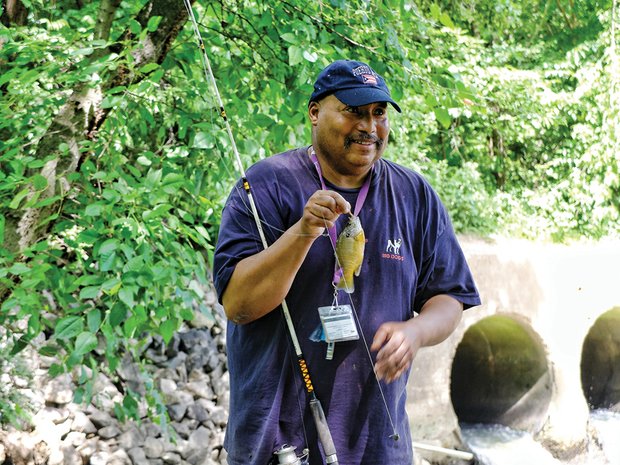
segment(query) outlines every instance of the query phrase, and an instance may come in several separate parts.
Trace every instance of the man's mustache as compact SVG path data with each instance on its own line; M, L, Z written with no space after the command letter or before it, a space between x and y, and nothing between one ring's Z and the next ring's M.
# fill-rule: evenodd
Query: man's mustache
M372 143L376 144L378 148L381 148L384 142L384 140L375 136L371 135L359 135L352 137L345 137L345 148L349 148L352 143Z

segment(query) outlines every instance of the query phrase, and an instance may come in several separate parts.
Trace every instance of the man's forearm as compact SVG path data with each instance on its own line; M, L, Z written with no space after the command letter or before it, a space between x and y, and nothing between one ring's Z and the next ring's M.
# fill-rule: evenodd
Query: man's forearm
M268 248L255 255L243 259L237 265L222 297L222 301L227 317L232 321L239 324L249 323L265 315L277 307L285 297L291 286L295 276L316 237L304 235L297 223Z
M425 347L435 345L441 343L453 333L462 318L463 304L455 299L447 295L437 295L428 300L423 306L418 317L410 320L413 325L417 326L419 336L421 339L421 347Z

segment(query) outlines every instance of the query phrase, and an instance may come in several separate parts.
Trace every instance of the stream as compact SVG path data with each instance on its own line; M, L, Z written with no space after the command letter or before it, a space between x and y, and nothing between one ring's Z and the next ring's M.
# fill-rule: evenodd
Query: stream
M539 443L535 440L531 433L512 429L506 426L490 424L461 424L463 439L477 456L481 465L521 465L525 464L536 465L620 465L620 413L613 412L608 410L594 410L590 416L590 422L600 442L602 451L594 447L589 452L586 457L578 461L564 462L554 457Z

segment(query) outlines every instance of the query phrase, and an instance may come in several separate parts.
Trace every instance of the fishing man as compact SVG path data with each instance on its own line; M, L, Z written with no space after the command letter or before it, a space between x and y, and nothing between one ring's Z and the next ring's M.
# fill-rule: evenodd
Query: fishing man
M406 410L406 386L412 362L419 348L434 345L446 339L459 324L463 309L480 304L479 295L446 211L434 190L418 173L382 158L389 138L389 106L400 112L382 77L363 62L340 60L331 64L318 75L307 109L312 129L312 145L274 155L251 166L247 175L269 246L264 250L241 181L233 190L225 206L214 261L215 284L229 321L226 333L230 379L230 414L225 443L230 465L267 465L276 449L287 443L309 451L309 465L325 464L306 398L305 387L298 370L280 305L285 298L317 395L321 400L341 465L412 464L413 454ZM343 232L349 228L358 241L355 248ZM354 273L345 269L348 262L354 262ZM357 219L363 228L361 245Z

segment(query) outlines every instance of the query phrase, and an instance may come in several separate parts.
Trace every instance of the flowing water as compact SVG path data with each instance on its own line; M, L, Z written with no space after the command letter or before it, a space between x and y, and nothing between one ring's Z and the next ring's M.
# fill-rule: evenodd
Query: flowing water
M595 447L591 447L591 452L577 461L565 462L559 460L554 457L539 443L533 438L532 434L516 430L500 425L470 424L462 424L461 429L464 440L475 454L482 465L565 465L569 463L573 465L620 465L620 413L616 413L606 410L598 410L591 413L590 422L601 445L601 450Z

